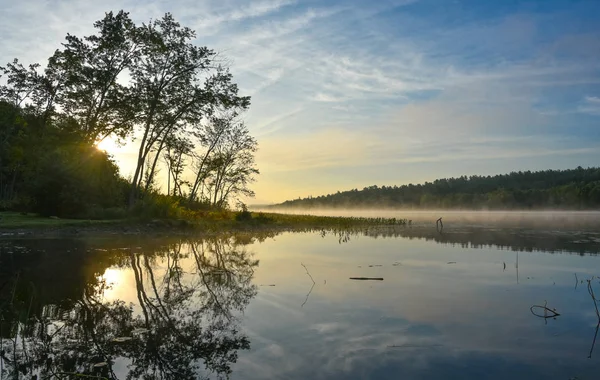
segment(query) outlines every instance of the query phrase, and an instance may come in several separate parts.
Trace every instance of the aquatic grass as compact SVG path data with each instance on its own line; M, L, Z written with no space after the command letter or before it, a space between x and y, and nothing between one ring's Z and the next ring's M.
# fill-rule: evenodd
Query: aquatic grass
M398 226L406 226L412 222L406 219L375 217L371 218L365 217L347 217L325 216L321 216L301 214L258 213L252 212L253 219L261 219L277 225L325 227L345 227L368 226L389 226L393 225Z
M404 226L409 225L410 220L393 218L340 217L252 212L243 213L226 210L214 210L212 211L189 211L182 214L176 214L182 218L173 218L169 217L150 219L142 216L109 220L67 219L41 217L36 215L7 212L0 213L0 229L58 229L66 227L99 227L128 226L166 228L193 227L197 230L219 231L243 229L268 228L316 228L343 228L377 226Z

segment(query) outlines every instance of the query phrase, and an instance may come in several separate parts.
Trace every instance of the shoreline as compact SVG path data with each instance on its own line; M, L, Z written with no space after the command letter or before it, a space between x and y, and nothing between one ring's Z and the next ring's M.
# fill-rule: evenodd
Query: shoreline
M303 231L324 229L329 230L351 230L378 227L385 227L406 226L406 221L402 219L389 218L369 218L299 215L268 213L255 213L243 220L236 220L235 213L229 213L226 218L218 219L201 219L197 220L169 219L137 220L133 219L113 220L86 220L47 218L28 215L8 223L4 220L0 220L0 239L24 238L71 237L134 236L138 235L184 236L199 235L206 236L226 233Z

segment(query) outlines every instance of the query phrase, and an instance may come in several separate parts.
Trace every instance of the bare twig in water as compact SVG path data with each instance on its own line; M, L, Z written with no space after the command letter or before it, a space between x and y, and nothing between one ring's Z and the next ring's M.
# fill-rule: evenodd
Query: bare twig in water
M436 230L440 233L442 233L443 229L442 217L441 217L437 220L436 221Z
M519 284L519 256L517 251L516 253L516 261L515 265L516 273L517 284Z
M348 279L353 280L370 280L381 281L385 280L383 278L367 277L351 277Z
M556 312L556 309L549 309L547 306L547 302L545 302L544 306L539 305L535 305L531 306L530 310L532 314L538 317L546 319L550 318L554 318L558 316L560 316L560 314ZM534 311L534 309L543 309L544 313L543 315L539 314Z
M595 330L595 333L592 344L589 354L588 359L591 359L592 355L595 345L599 329L600 329L600 320L599 320Z
M595 276L591 277L593 278L587 280L588 284L588 292L590 295L594 303L595 308L598 319L598 323L595 330L595 333L592 344L589 354L588 359L591 359L600 327L600 313L598 309L598 305L593 288L592 284L592 280L594 280Z
M591 277L593 278L589 280L587 280L588 284L588 291L594 303L595 309L599 321L600 323L600 312L598 308L597 299L596 299L592 285L592 280L595 278Z
M314 281L308 293L307 294L305 299L301 306L302 309L303 307L307 302L311 293L312 293L312 291L315 285Z
M574 273L576 281L575 284L575 289L576 291L579 282L578 279L576 272L575 275Z
M305 301L302 303L301 308L306 304L310 295L311 294L316 283L313 278L311 274L309 272L306 266L302 263L301 264L305 269L307 274L310 278L313 283L309 291L306 296Z
M301 264L305 269L307 274L311 279L314 285L315 282L312 276L309 272L306 266L302 263Z

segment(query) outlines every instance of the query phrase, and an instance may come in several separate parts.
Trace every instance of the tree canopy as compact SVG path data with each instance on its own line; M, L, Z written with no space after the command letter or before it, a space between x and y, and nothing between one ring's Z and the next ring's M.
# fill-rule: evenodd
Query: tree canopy
M166 193L182 201L214 207L225 207L239 196L253 196L249 187L258 173L253 159L258 143L250 135L240 116L250 106L250 97L240 95L232 75L214 50L195 44L195 31L179 24L170 13L147 23L135 24L126 12L107 12L104 18L94 23L95 33L84 37L68 34L63 44L49 59L44 68L38 63L25 67L16 59L0 69L0 208L36 211L44 214L75 216L88 213L90 209L129 207L166 187ZM118 168L107 154L96 149L95 144L106 138L132 142L139 147L131 180L121 178ZM165 186L157 183L160 165L166 166Z

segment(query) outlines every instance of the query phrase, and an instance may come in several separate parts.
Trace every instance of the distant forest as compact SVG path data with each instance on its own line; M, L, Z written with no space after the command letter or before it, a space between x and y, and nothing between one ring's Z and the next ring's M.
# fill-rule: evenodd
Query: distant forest
M370 186L361 190L355 189L322 196L286 201L275 207L316 208L368 208L377 207L400 208L489 209L542 209L546 208L569 209L600 209L600 168L578 168L568 170L557 170L514 172L509 174L490 176L463 176L456 178L440 179L422 184L413 184L398 186Z

